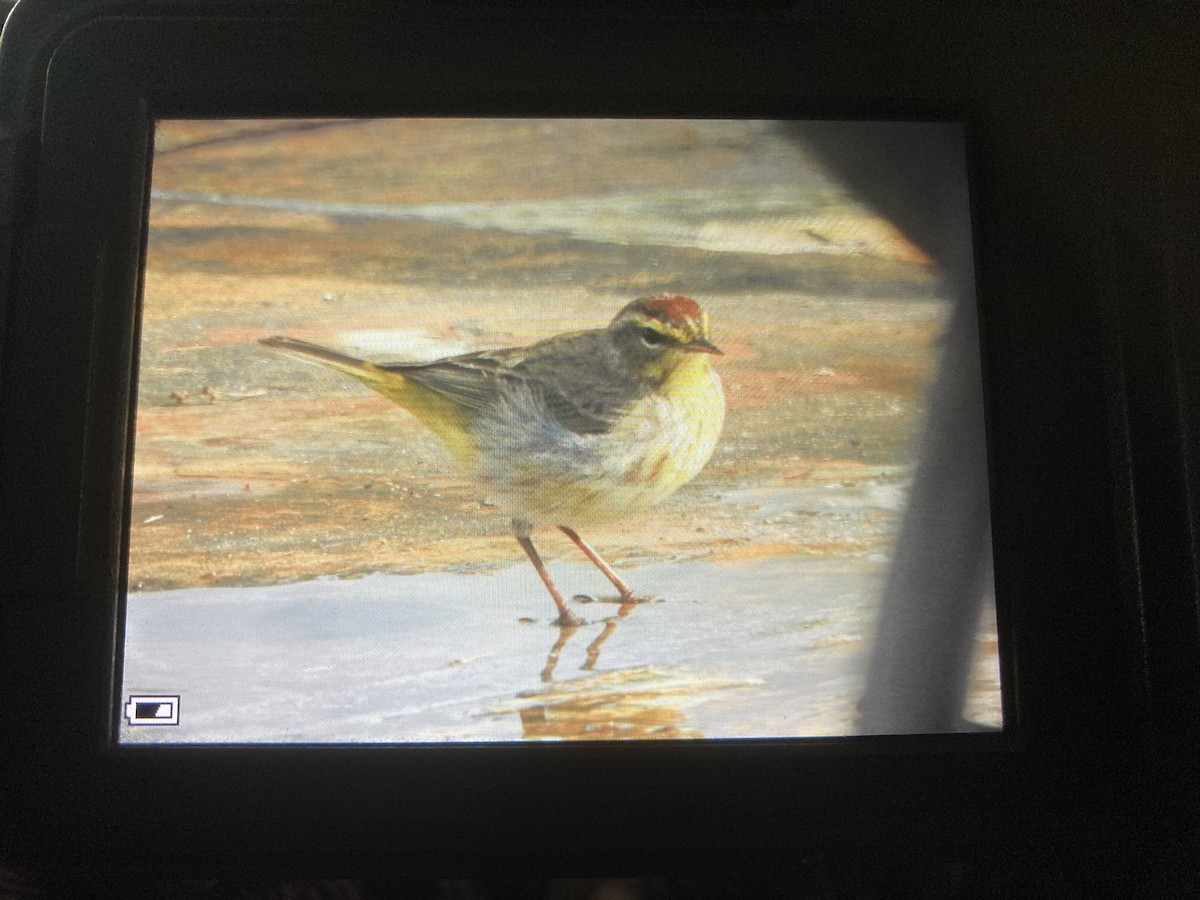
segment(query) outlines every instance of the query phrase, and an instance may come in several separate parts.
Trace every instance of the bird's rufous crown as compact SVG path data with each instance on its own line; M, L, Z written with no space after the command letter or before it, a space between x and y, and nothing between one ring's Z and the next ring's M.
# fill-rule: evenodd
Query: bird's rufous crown
M641 299L637 302L643 312L652 317L667 322L681 322L698 321L703 318L703 311L698 303L693 299L684 295L678 294L659 293Z

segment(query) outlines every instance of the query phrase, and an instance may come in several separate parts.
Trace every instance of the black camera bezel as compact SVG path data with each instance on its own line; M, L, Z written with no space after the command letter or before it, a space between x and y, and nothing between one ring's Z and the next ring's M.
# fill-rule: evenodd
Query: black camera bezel
M1015 261L1013 228L1036 227L1036 200L1012 196L1025 175L992 126L987 88L928 51L913 52L899 69L883 60L892 36L869 28L837 36L811 56L804 30L714 22L563 22L533 43L528 17L472 15L411 18L375 10L326 19L307 4L209 8L98 3L52 24L28 54L23 108L10 107L14 176L9 206L14 265L5 320L3 403L7 503L25 518L2 531L7 553L8 673L48 693L10 708L14 799L42 835L73 822L69 852L126 861L147 851L203 864L227 856L267 863L343 859L432 863L468 852L481 864L506 865L518 854L576 853L570 872L616 858L633 867L675 859L773 860L800 841L810 849L875 840L923 843L971 838L1011 841L1056 812L1081 822L1111 798L1111 780L1131 756L1142 760L1148 708L1142 601L1127 565L1137 557L1135 521L1120 499L1133 493L1118 422L1128 414L1105 359L1117 345L1091 283L1043 255ZM1006 729L1003 734L866 736L822 740L517 746L117 747L111 741L123 548L151 129L155 119L217 116L534 115L928 118L965 121L971 128L1004 681ZM1023 293L1038 277L1067 291L1058 307ZM1063 348L1070 329L1100 341L1098 356ZM1063 482L1062 453L1071 454L1088 478ZM1055 432L1034 439L1025 429L1050 426ZM1084 699L1100 685L1104 703Z

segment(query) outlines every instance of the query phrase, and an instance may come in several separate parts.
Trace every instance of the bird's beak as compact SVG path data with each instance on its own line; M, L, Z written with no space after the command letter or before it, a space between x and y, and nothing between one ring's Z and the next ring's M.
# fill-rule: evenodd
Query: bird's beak
M717 355L723 355L723 351L708 340L704 338L699 338L682 345L681 349L688 352L705 353Z

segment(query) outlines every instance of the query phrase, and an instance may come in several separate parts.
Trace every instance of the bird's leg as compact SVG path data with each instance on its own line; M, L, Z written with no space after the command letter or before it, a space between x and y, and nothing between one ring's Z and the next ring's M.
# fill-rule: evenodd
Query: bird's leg
M559 611L559 617L555 623L563 627L577 627L585 623L570 612L565 601L552 580L540 556L536 550L529 536L530 528L529 524L514 519L512 525L515 538L522 547L551 595Z
M557 527L576 544L593 563L619 591L621 600L626 603L638 600L631 589L599 555L596 551L592 548L572 529L566 526L560 525Z

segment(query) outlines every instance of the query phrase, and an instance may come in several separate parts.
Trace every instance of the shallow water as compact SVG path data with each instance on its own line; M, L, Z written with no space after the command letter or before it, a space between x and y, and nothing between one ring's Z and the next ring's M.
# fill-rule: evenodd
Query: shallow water
M624 572L637 590L664 599L622 606L607 597L607 582L585 563L551 564L551 573L566 592L595 592L591 603L578 596L571 604L589 623L575 630L551 625L553 606L528 564L489 574L374 575L354 580L322 580L266 587L202 588L130 595L123 694L165 694L181 696L178 727L122 726L121 739L132 742L378 742L830 735L850 733L883 566L859 559L811 561L792 557L724 564L702 561L652 565Z

